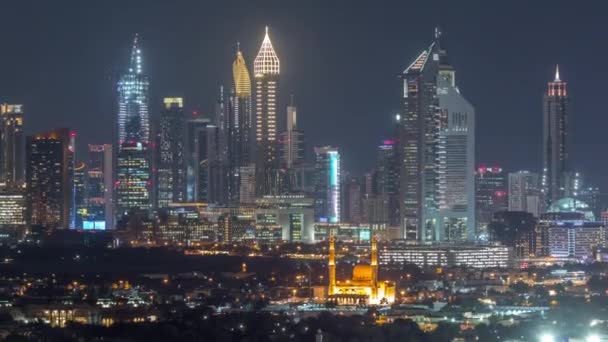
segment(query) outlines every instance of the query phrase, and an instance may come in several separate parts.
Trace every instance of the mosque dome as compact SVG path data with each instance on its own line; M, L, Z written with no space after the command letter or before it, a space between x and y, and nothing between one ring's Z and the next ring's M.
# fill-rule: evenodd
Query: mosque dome
M360 265L356 265L353 269L353 281L371 281L372 277L372 270L370 265L362 264L358 264Z

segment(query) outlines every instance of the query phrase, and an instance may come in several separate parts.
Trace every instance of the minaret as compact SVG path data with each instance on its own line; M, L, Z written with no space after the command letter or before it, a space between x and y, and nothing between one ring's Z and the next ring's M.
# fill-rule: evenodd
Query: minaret
M276 174L278 170L278 166L276 149L277 133L277 127L278 123L276 114L278 98L278 77L280 73L280 62L275 52L269 37L268 30L266 26L266 33L260 49L254 61L255 94L256 132L256 195L261 196L275 194L278 190L276 185L278 178Z
M378 296L378 270L377 247L377 238L378 237L374 236L371 241L371 257L370 264L371 268L372 284L372 293L371 297L375 300Z
M329 278L328 295L332 295L335 293L336 277L335 251L335 237L330 236L329 241L329 253L328 268Z

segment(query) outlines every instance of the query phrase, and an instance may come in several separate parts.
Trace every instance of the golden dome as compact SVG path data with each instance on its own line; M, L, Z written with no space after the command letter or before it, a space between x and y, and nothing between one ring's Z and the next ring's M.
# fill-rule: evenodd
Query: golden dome
M360 264L356 265L353 269L353 281L371 281L372 277L372 270L370 265Z

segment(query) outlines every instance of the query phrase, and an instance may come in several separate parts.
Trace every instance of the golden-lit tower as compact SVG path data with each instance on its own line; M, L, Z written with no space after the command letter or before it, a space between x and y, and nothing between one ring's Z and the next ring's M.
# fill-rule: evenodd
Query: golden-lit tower
M335 238L332 236L330 236L329 241L329 257L328 264L329 280L328 295L332 295L335 293L336 277L335 251Z
M377 294L378 286L378 260L377 241L377 237L373 235L371 242L371 257L370 261L372 281L372 298L377 298L378 292Z
M257 149L256 150L256 195L261 196L275 194L279 191L275 185L277 181L276 173L278 169L278 164L276 152L277 126L277 121L276 112L278 97L278 77L280 73L280 62L275 52L268 33L268 27L266 27L266 33L260 49L254 61L255 95L255 112L256 116L255 135Z
M239 97L247 97L251 96L251 81L249 73L243 56L239 48L237 48L237 55L232 67L233 73L233 79L235 88L236 96Z

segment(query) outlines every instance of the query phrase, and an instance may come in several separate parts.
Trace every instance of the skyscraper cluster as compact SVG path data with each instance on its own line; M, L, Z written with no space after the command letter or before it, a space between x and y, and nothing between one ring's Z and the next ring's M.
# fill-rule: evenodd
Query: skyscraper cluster
M17 104L0 104L0 212L6 213L0 224L3 228L28 227L32 231L70 228L90 230L145 228L160 223L175 226L188 225L210 239L273 238L314 240L316 230L321 235L344 226L369 229L389 237L429 243L467 243L485 241L490 234L488 229L499 212L526 212L537 218L552 210L560 210L559 203L588 202L596 217L600 217L599 189L583 183L582 174L570 165L569 100L566 84L557 70L543 97L542 154L538 170L509 172L498 166L475 166L475 109L461 91L440 30L436 29L433 40L407 66L400 75L402 90L392 132L377 145L374 167L363 175L354 175L343 167L343 151L335 146L307 146L294 96L281 91L281 63L267 28L252 64L238 44L231 62L231 79L219 88L209 114L188 110L187 98L169 95L158 102L150 98L150 79L147 74L142 38L135 34L127 67L118 79L116 86L116 134L114 143L89 144L83 157L76 154L77 133L67 127L23 137L24 106ZM213 208L213 213L200 216L202 208ZM313 228L308 220L316 222L320 228Z

